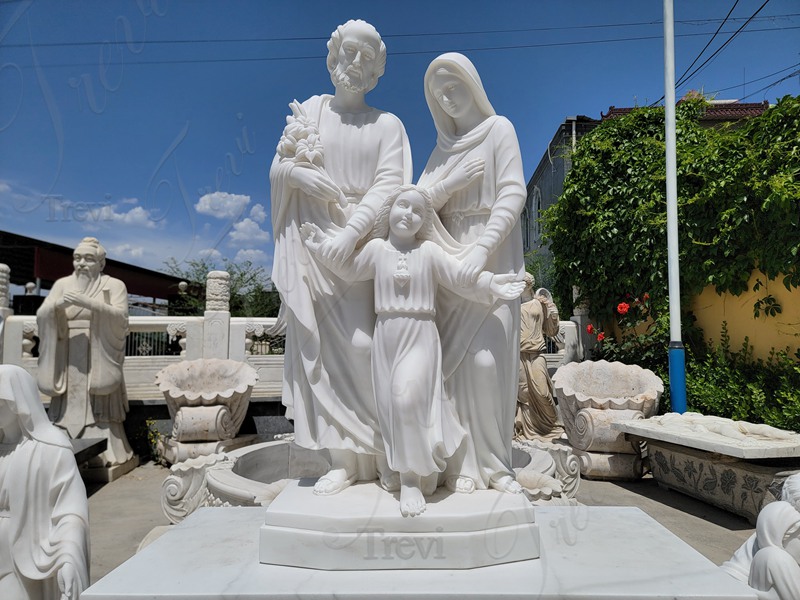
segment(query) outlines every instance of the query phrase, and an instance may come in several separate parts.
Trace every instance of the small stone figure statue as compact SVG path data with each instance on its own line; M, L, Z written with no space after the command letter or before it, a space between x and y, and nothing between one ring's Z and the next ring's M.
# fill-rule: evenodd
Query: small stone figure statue
M794 600L800 597L800 473L787 478L784 483L780 501L769 503L762 509L757 518L756 531L734 554L731 559L722 564L721 568L737 579L746 583L759 592L759 598L783 600Z
M346 280L374 280L376 324L373 338L372 359L372 379L378 412L378 420L389 470L400 475L400 509L403 516L414 516L426 511L425 492L432 493L436 489L438 474L444 471L447 459L455 453L465 437L465 432L458 422L453 402L443 392L441 343L435 321L436 288L440 285L466 298L489 305L497 299L514 300L523 291L524 283L515 280L516 274L495 275L487 271L480 272L475 284L462 288L457 281L460 262L430 239L434 215L431 201L426 191L413 185L404 185L390 195L378 214L372 239L345 264L340 266L324 258L325 246L333 241L320 228L309 224L304 225L305 242L318 258Z
M550 434L556 426L558 415L554 397L554 387L548 372L545 356L546 346L545 336L553 337L558 334L559 322L558 312L552 300L543 295L535 297L533 291L534 279L531 274L525 273L526 286L521 307L520 364L518 398L515 426L516 436L532 439Z
M94 467L107 467L126 463L134 457L122 426L129 408L123 376L123 365L128 324L128 298L126 286L121 280L103 274L106 252L95 237L87 237L80 242L73 255L74 273L57 281L37 312L37 321L40 340L38 366L38 383L40 391L52 398L49 414L54 424L66 430L71 438L92 437L107 438L108 449L89 463Z
M3 364L0 368L0 598L19 600L78 600L81 592L89 585L88 506L85 488L77 468L69 440L65 434L50 423L40 400L36 380L21 367Z

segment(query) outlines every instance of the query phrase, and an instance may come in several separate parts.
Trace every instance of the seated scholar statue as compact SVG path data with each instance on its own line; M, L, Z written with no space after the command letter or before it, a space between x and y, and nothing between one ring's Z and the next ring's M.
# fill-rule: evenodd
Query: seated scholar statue
M795 474L785 480L780 501L769 503L759 513L756 525L756 531L734 554L731 559L722 564L721 568L737 579L747 584L759 592L758 598L765 600L794 600L800 597L800 474Z
M1 365L0 370L0 598L19 600L77 600L89 583L88 520L88 505L85 488L78 471L69 440L66 435L50 423L42 405L34 378L19 366Z
M558 415L554 397L554 387L548 372L547 363L544 354L546 350L546 336L552 337L558 334L560 317L553 301L544 295L534 296L533 286L535 281L531 274L525 273L526 287L522 297L520 343L520 366L517 411L515 422L515 432L517 436L532 439L550 434L556 426Z
M327 64L335 90L334 95L314 96L301 103L294 103L270 170L272 213L275 247L272 279L281 296L286 332L285 361L282 398L295 428L295 442L304 448L330 450L332 469L315 484L315 494L335 494L358 479L375 479L375 456L384 454L370 374L371 337L375 326L372 286L368 282L347 283L313 259L304 244L299 228L308 221L336 239L324 249L326 257L338 263L348 256L372 228L378 210L388 193L411 179L411 154L405 130L398 117L366 105L365 97L384 72L387 51L376 29L364 21L348 21L331 34Z
M41 392L51 397L49 415L54 424L66 430L72 439L97 437L109 440L107 450L90 461L90 466L106 467L125 463L133 457L123 426L128 410L127 394L123 378L123 365L128 324L128 296L124 282L102 273L105 266L106 251L95 238L87 237L80 242L73 255L74 274L57 280L37 312L37 322L39 335L38 384Z
M483 269L496 273L515 273L520 281L525 273L519 216L525 204L526 190L518 141L513 125L494 111L475 67L467 57L456 53L448 53L433 59L424 76L424 93L438 134L436 145L419 180L419 185L429 190L442 225L455 241L467 248L457 278L464 284L472 283ZM448 290L442 290L437 299L437 324L443 343L443 370L447 395L455 401L460 422L468 432L465 444L449 462L446 480L448 488L462 492L490 488L518 494L523 490L514 478L511 461L511 442L514 432L519 362L520 300L497 300L489 306L459 297Z
M518 297L524 286L523 282L514 281L515 274L497 275L483 271L472 286L462 287L456 282L460 262L430 239L434 234L433 223L434 215L430 197L423 189L408 185L399 188L390 195L378 215L373 238L346 263L340 267L328 259L320 259L348 281L374 280L376 322L372 350L372 379L388 469L400 476L400 508L402 516L414 516L426 511L425 495L436 490L439 475L446 468L446 459L452 456L464 440L465 432L458 422L453 403L444 393L441 366L442 350L435 319L435 299L438 286L442 286L461 296L490 305L497 298L510 300ZM306 243L317 256L324 257L324 247L333 241L315 225L308 224L303 227Z

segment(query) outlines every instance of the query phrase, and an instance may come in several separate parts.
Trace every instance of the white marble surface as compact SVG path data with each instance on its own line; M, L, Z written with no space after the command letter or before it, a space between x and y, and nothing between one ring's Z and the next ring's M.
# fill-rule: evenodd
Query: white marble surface
M470 570L326 571L258 564L259 527L265 517L263 508L207 508L201 509L82 594L82 600L228 598L248 599L345 598L379 597L390 599L425 598L496 599L501 589L505 598L549 599L568 598L646 599L651 598L756 599L755 592L725 573L637 508L591 507L536 507L536 519L541 531L542 554L540 559Z
M392 569L463 569L533 559L539 556L539 532L534 520L533 507L522 494L507 494L492 490L478 490L471 494L453 493L441 488L427 498L427 511L414 517L402 517L398 508L399 493L388 493L375 482L356 484L333 496L319 496L312 492L315 479L293 480L269 506L262 526L259 556L262 563L330 569L361 570Z
M686 429L672 429L661 424L658 419L621 421L611 425L619 431L646 439L648 438L743 459L754 459L800 457L800 434L791 435L784 439L768 438L761 436L749 436L744 439L736 439L708 431L690 431Z

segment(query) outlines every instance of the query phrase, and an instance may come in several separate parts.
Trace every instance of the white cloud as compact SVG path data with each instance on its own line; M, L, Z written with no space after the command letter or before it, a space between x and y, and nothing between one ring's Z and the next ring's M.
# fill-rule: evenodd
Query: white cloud
M245 219L233 225L233 230L230 234L231 244L241 246L260 244L267 244L270 240L270 233L264 230L253 220L249 218Z
M207 248L201 250L197 253L200 258L204 259L208 259L214 262L220 261L222 259L222 255L220 251L214 248Z
M102 205L98 213L89 210L89 215L93 217L94 214L98 214L97 221L110 221L130 226L145 227L151 229L164 225L164 219L155 219L151 217L149 211L140 206L136 206L126 212L117 212L112 204ZM91 219L84 219L88 221Z
M120 204L138 204L140 199L136 198L122 198L124 199L120 200Z
M262 250L258 249L242 249L237 252L233 262L240 263L245 261L249 261L255 265L262 266L269 264L270 256Z
M0 193L6 193L11 191L11 188L9 184L4 181L0 181ZM257 205L255 206L259 206L261 205Z
M144 256L144 246L135 246L126 243L115 246L109 249L109 253L112 258L123 261L127 258L140 258Z
M261 204L255 204L250 211L250 218L257 223L263 223L266 219L267 215L264 206Z
M250 202L250 197L246 195L231 194L224 192L213 192L202 196L194 207L198 213L215 217L221 219L236 219L240 217L246 207Z

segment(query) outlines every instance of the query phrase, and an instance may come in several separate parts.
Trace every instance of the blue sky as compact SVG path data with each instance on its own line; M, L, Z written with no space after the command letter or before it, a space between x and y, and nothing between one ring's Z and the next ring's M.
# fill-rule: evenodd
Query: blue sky
M507 116L518 130L526 177L531 176L555 130L567 115L598 116L611 107L650 104L663 96L662 2L658 1L416 1L250 1L15 0L0 2L0 229L71 246L86 234L98 236L112 258L159 270L170 256L180 261L199 257L249 259L270 269L272 253L268 170L291 100L333 90L325 65L326 41L334 27L353 17L368 20L382 33L389 52L386 73L367 102L397 115L405 124L413 150L415 180L420 173L435 142L435 130L423 97L422 80L427 64L441 52L461 51L474 61L497 113ZM735 39L677 93L697 88L719 97L758 102L800 93L800 79L797 74L776 85L762 89L796 71L800 62L800 6L794 0L771 0ZM675 0L677 76L683 73L710 39L735 2ZM763 4L763 0L739 0L722 30L695 67L726 41Z

